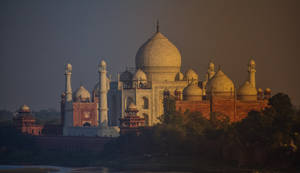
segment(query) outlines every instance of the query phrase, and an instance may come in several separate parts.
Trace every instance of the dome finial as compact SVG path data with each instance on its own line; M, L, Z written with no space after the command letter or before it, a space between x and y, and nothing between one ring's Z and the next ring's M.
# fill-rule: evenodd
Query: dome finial
M157 19L156 27L156 31L158 34L159 30L159 19Z

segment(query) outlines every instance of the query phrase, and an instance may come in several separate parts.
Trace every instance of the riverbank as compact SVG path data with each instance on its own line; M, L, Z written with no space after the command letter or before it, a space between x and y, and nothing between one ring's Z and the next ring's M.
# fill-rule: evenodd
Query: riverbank
M60 169L52 168L15 168L11 169L0 169L0 173L47 173L58 172L59 170Z

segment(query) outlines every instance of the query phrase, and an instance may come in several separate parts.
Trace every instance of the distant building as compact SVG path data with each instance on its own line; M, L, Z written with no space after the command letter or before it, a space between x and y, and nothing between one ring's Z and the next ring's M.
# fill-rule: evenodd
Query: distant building
M33 116L29 106L28 106L24 104L19 109L17 114L13 119L13 123L17 130L22 133L29 135L38 136L46 136L44 135L53 136L61 136L62 134L62 130L61 125L46 125L48 124L43 125L39 124L36 122L36 118Z
M32 114L30 108L26 105L22 105L18 111L18 113L13 119L14 127L15 125L16 129L22 133L30 135L35 135L37 136L42 135L43 126L41 125L36 124L36 120L34 116Z

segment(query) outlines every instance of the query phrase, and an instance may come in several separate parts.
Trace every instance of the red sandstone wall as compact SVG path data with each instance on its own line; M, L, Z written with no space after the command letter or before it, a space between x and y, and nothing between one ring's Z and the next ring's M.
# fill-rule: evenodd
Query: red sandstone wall
M42 125L35 125L25 126L26 125L20 127L21 132L26 134L33 135L37 136L42 135L42 131L43 127Z
M210 117L210 107L212 107L212 112L216 112L229 116L231 122L239 121L247 116L248 112L252 110L260 111L267 107L267 100L251 101L244 101L236 100L236 104L233 99L213 98L212 105L209 100L197 101L176 101L176 110L183 113L188 110L191 112L195 112L197 111L202 113L205 118L209 119ZM236 115L235 112L235 103L236 105Z
M210 115L210 105L208 101L176 101L176 110L183 113L187 111L187 110L191 112L201 112L205 118L209 119Z
M90 126L96 126L98 125L97 114L97 103L91 102L93 103L83 103L77 102L79 103L73 103L73 122L74 126L84 126L82 125L86 122L88 122L92 125ZM89 114L89 117L86 117L85 114Z

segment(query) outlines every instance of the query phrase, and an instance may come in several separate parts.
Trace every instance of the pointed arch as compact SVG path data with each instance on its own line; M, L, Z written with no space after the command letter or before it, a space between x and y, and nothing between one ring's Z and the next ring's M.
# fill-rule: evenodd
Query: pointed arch
M143 109L149 109L149 101L148 97L144 96L143 99Z
M127 109L128 106L132 103L134 103L134 101L132 97L127 97L126 102L125 108Z

